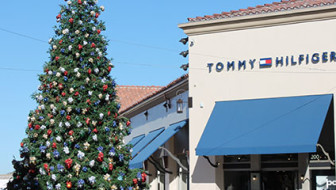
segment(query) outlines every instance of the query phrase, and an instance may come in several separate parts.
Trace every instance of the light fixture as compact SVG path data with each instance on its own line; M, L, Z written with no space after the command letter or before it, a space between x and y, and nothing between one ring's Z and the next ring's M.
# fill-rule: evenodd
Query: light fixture
M301 181L305 180L304 179L304 175L301 175L300 178Z
M147 121L148 119L148 112L147 109L144 113L144 114L146 118Z
M176 103L176 107L177 111L176 109L177 113L183 113L183 100L182 99L178 99Z
M179 67L185 71L187 71L189 67L189 63L185 64L184 64Z
M182 38L178 41L184 44L185 45L188 41L188 37L184 38Z
M170 109L171 108L171 104L170 99L167 99L165 103L163 105L166 109L167 113L169 108Z
M183 51L179 54L182 55L183 57L187 57L188 53L189 55L189 50L185 50L187 51Z
M257 180L257 176L255 175L253 175L252 180L255 181Z

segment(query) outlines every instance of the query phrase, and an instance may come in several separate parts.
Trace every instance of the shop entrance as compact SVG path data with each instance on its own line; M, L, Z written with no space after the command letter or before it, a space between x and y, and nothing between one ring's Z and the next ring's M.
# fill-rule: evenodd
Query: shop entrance
M294 187L297 187L297 176L298 176L296 171L268 171L266 172L262 172L261 175L261 190L292 190L297 189Z

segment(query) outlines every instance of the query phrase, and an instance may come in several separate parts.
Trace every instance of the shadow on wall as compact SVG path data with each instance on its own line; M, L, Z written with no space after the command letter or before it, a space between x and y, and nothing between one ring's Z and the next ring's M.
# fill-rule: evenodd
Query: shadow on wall
M192 172L191 179L192 183L215 183L215 168L212 167L205 158L204 158L200 156L197 159L197 160L193 173ZM211 158L212 161L213 159L213 157L209 157Z

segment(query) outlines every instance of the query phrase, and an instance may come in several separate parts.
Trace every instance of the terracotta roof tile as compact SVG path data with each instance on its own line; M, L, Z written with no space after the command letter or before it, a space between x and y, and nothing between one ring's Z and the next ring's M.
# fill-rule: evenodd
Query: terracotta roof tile
M136 103L145 97L149 95L153 94L162 88L164 87L160 86L136 86L122 85L118 85L116 88L117 92L118 100L121 106L120 110L118 111L122 112L123 111L132 105Z
M121 107L118 113L122 113L131 108L152 97L169 88L182 81L187 78L188 78L188 74L186 74L171 82L166 86L117 86L117 96L119 97L119 101L121 105Z
M283 11L295 9L300 9L312 7L324 6L336 4L336 0L283 0L280 2L274 2L271 4L258 5L255 7L249 7L246 9L233 10L229 12L223 12L220 14L214 14L211 16L208 15L203 17L199 16L195 18L188 18L189 23L190 22L194 22L207 20L211 20L225 18L237 17L239 16L250 15L261 14L273 12Z

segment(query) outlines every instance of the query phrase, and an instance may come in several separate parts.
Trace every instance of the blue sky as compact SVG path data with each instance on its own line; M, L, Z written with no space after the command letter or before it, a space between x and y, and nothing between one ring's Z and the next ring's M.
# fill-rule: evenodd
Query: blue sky
M178 53L188 48L177 41L186 35L176 26L180 23L186 23L188 17L204 16L225 11L234 10L274 2L270 0L212 0L206 1L202 0L176 0L162 1L152 0L132 1L100 0L98 4L106 7L105 11L100 18L106 22L107 31L102 33L110 41L108 49L109 57L113 58L115 67L112 71L112 75L120 85L166 85L171 81L186 73L179 67L189 61L181 56ZM35 102L31 98L32 93L36 91L39 84L37 75L42 73L42 66L48 59L47 51L49 47L48 39L54 35L53 28L56 23L56 16L59 11L59 4L64 4L63 0L37 0L31 1L12 0L1 2L0 23L0 98L1 102L0 113L0 174L8 173L13 171L11 163L13 156L19 159L19 144L25 136L25 130L27 126L27 118L29 111L36 108Z

